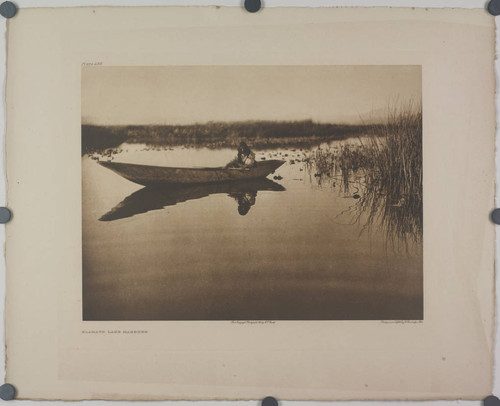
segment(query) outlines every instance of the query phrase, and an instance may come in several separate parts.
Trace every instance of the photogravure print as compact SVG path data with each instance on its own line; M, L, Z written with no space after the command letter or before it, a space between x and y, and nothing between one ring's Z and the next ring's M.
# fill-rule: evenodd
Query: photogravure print
M83 283L83 320L418 320L423 318L422 247L422 111L420 66L105 67L82 67Z

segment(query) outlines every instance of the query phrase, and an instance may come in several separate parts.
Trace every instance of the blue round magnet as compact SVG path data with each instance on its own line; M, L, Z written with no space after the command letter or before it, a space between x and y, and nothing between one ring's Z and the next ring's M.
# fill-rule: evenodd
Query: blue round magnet
M9 1L6 1L0 4L0 15L8 19L13 17L16 15L17 11L17 7L13 2Z
M261 0L245 0L244 2L244 6L247 11L253 13L257 12L261 7Z
M491 219L495 224L500 225L500 209L497 208L491 212Z
M10 210L6 207L0 207L0 224L4 224L8 222L9 222L12 217L12 214Z
M7 401L9 400L13 400L16 392L14 386L6 383L0 386L0 399Z
M488 12L494 16L496 16L500 15L500 0L490 0L487 6L487 8Z
M261 403L261 406L278 406L278 403L277 399L271 396L264 398Z
M486 406L500 406L500 400L498 397L491 395L490 395L483 400L483 405Z

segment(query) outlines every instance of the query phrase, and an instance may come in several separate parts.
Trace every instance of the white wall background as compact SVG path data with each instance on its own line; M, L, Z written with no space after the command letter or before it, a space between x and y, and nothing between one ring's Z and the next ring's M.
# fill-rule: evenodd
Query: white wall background
M261 0L264 7L343 7L383 7L454 8L485 8L488 2L484 0L304 0ZM193 5L200 6L213 5L243 7L243 0L13 0L19 8L18 13L22 14L22 8L41 7L117 6L186 6ZM449 406L453 405L478 406L483 403L479 401L432 401L430 402L349 402L349 406L380 406L389 404L393 406ZM0 249L0 365L5 365L4 325L5 283L5 274L4 251ZM0 206L4 206L6 201L5 191L6 187L4 158L5 154L5 104L3 100L0 111ZM245 402L186 402L182 401L166 402L154 402L155 405L166 406L260 406L260 402L251 401ZM5 93L6 55L6 45L5 41L6 29L5 19L0 16L0 78L2 85L2 100ZM121 402L85 401L78 403L83 406L132 405L136 406L151 405L151 402ZM337 406L347 402L289 402L280 402L280 406ZM7 404L14 406L31 406L39 404L62 404L62 402L11 401ZM498 151L500 146L500 130L497 130L496 144L497 148L496 159L497 166L496 175L497 185L500 180L500 155ZM496 330L495 365L500 365L500 343L497 326ZM500 127L500 107L499 84L496 85L497 94L496 98L497 110L497 127ZM496 372L493 394L500 397L500 376ZM4 226L0 226L0 247L5 244ZM500 54L500 35L497 28L497 35L496 54ZM496 317L496 325L500 320L500 306L497 300ZM497 60L496 65L497 82L500 81L500 65ZM5 371L2 366L0 373L0 383L4 383ZM500 191L497 187L496 194L497 206L500 206ZM497 259L500 253L500 245L497 240L496 247ZM500 298L500 290L497 283L496 294ZM497 275L500 268L497 262L496 269ZM500 17L496 17L496 24L500 22ZM16 382L9 382L15 386ZM467 370L462 372L467 375ZM15 213L15 207L11 210Z

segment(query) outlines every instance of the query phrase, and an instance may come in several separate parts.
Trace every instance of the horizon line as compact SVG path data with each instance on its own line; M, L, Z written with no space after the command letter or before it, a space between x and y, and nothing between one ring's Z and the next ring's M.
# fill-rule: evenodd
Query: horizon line
M326 122L309 119L301 119L299 120L242 120L226 121L222 120L201 122L185 123L155 123L139 124L135 123L119 124L103 124L87 121L85 123L82 119L81 125L89 125L107 127L105 126L112 127L143 126L194 126L199 125L201 126L211 124L224 124L247 123L299 123L310 122L314 124L325 125L342 125L355 126L383 124L387 119L368 120L356 123L341 121L330 121Z

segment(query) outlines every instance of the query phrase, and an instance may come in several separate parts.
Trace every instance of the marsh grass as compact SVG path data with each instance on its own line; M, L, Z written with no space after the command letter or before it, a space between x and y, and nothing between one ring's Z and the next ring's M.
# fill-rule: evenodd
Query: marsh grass
M367 182L379 185L387 194L390 199L394 201L412 196L415 198L422 197L422 182L423 178L422 157L422 117L421 106L413 106L411 103L398 110L394 109L390 110L386 124L377 126L373 129L378 134L380 138L373 138L361 143L361 149L371 170L367 172Z
M405 105L390 109L385 123L370 128L371 136L358 140L358 145L343 145L326 149L318 149L309 156L308 165L310 169L316 171L316 176L320 179L335 177L343 183L344 193L349 193L353 175L361 175L362 181L358 181L355 197L356 201L353 212L356 221L363 213L367 213L367 220L364 229L369 229L378 222L384 224L391 239L395 238L404 239L410 238L421 242L422 234L422 183L423 179L422 156L422 115L421 106L409 103Z

